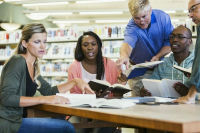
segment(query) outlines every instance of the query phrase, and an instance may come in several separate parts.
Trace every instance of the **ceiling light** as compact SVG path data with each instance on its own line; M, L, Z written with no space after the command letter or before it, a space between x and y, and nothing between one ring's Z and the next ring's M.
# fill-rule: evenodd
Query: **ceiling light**
M48 14L40 13L33 13L29 14L26 14L27 17L32 20L42 20L48 17Z
M94 22L99 23L126 23L130 20L97 20Z
M18 27L19 29L21 25L20 24L10 23L2 23L0 24L3 29L7 31L13 31L18 29Z
M44 13L34 13L26 14L27 17L33 20L41 20L45 19L49 16L50 16L57 15L55 16L64 15L70 15L73 13L71 12L47 12L49 13L46 12Z
M72 15L72 12L50 12L48 13L44 13L50 15L48 16L57 15Z
M26 4L22 4L22 6L26 7L39 6L48 6L53 5L51 6L60 5L64 5L70 3L68 2L48 2L44 3L38 3Z
M81 4L90 3L97 3L110 2L118 2L127 1L125 0L88 0L84 1L77 1L75 2Z
M53 21L53 23L61 24L74 23L89 23L89 20L70 20L68 21Z
M3 0L6 2L18 2L23 0Z
M104 14L123 14L123 12L121 11L117 11L119 12L81 12L78 14L82 15L95 14L95 15Z

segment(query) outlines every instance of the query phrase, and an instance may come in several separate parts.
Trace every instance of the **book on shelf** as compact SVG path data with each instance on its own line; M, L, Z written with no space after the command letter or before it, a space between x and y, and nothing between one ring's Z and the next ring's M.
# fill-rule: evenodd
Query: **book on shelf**
M176 91L173 87L174 84L178 82L182 82L179 80L163 79L162 80L146 79L142 79L142 82L144 86L144 88L148 90L152 95L152 96L165 97L171 97L175 98L180 97L180 94L177 92Z
M135 105L136 104L132 101L127 100L123 99L110 99L100 98L96 98L96 95L94 94L72 94L62 93L58 93L55 95L62 96L68 98L70 102L69 106L74 107L84 107L101 108L117 108L115 109L121 108L125 108L130 107Z
M174 68L184 73L189 73L190 75L192 71L192 67L190 68L185 68L175 65L173 65Z
M116 84L111 85L110 83L104 80L99 80L95 79L95 80L88 81L90 82L88 83L91 88L91 89L95 91L97 95L97 97L102 97L106 96L109 92L112 92L113 96L116 97L120 98L124 96L122 95L128 92L132 91L128 85Z
M148 68L150 68L157 65L161 63L163 63L163 61L154 61L150 62L140 63L135 65L131 65L131 67L129 67L126 71L125 69L125 74L127 77L127 79L129 79L144 75Z

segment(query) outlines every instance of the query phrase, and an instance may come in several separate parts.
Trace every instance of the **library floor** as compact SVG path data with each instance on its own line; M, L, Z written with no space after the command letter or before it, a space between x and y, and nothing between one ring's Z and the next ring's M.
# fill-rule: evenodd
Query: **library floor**
M132 128L122 128L122 133L135 133L135 130Z

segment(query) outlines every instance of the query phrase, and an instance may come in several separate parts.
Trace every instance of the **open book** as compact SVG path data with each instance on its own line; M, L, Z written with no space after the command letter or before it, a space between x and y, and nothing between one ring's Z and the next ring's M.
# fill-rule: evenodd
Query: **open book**
M96 100L96 95L94 94L76 94L62 93L57 93L56 95L64 97L69 99L70 103L76 103L80 101L87 101L85 102L92 100L90 101L95 100Z
M192 66L191 68L185 68L175 65L173 65L173 67L181 71L181 72L185 72L191 74L192 70Z
M135 103L131 101L123 99L112 99L98 98L98 99L87 101L89 102L84 101L76 102L78 103L73 103L69 104L69 106L74 107L85 107L100 108L113 108L117 109L130 107L135 105Z
M100 98L96 98L96 95L94 94L73 94L61 93L57 93L56 95L68 98L70 102L69 106L74 107L84 107L101 108L124 108L132 106L136 105L135 104L135 102L126 100L124 99L110 99Z
M135 65L131 65L131 67L127 70L125 71L125 75L126 75L128 79L140 76L144 74L146 72L147 68L149 68L159 64L163 62L164 61L151 61L153 62L140 63Z
M109 91L112 92L114 97L123 97L123 93L124 94L131 91L130 87L128 85L116 84L111 85L110 83L104 80L100 80L94 79L96 80L89 81L89 83L88 83L91 88L91 89L95 91L97 95L97 97L103 97L107 95Z
M177 92L176 91L173 87L174 84L178 82L182 82L178 80L163 79L161 80L146 79L142 79L142 82L144 86L144 88L148 90L152 95L152 96L167 97L173 97L175 98L180 97L180 94Z

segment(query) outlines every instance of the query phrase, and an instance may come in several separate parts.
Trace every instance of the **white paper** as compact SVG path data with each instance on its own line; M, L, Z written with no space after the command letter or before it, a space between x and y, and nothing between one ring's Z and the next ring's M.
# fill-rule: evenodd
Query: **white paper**
M147 68L152 67L161 63L163 63L163 61L153 61L151 62L141 63L134 65L132 65L129 69L125 71L125 74L128 78L128 76L131 72L133 69L138 68Z
M152 96L167 97L176 97L174 98L180 97L180 94L177 92L176 91L173 87L174 84L178 82L182 82L178 80L163 79L161 80L146 79L142 79L142 82L144 86L144 88L151 92Z
M70 103L74 104L72 103L79 103L80 101L83 102L89 102L95 100L96 100L96 94L75 94L61 93L57 93L56 95L68 98L70 102Z

